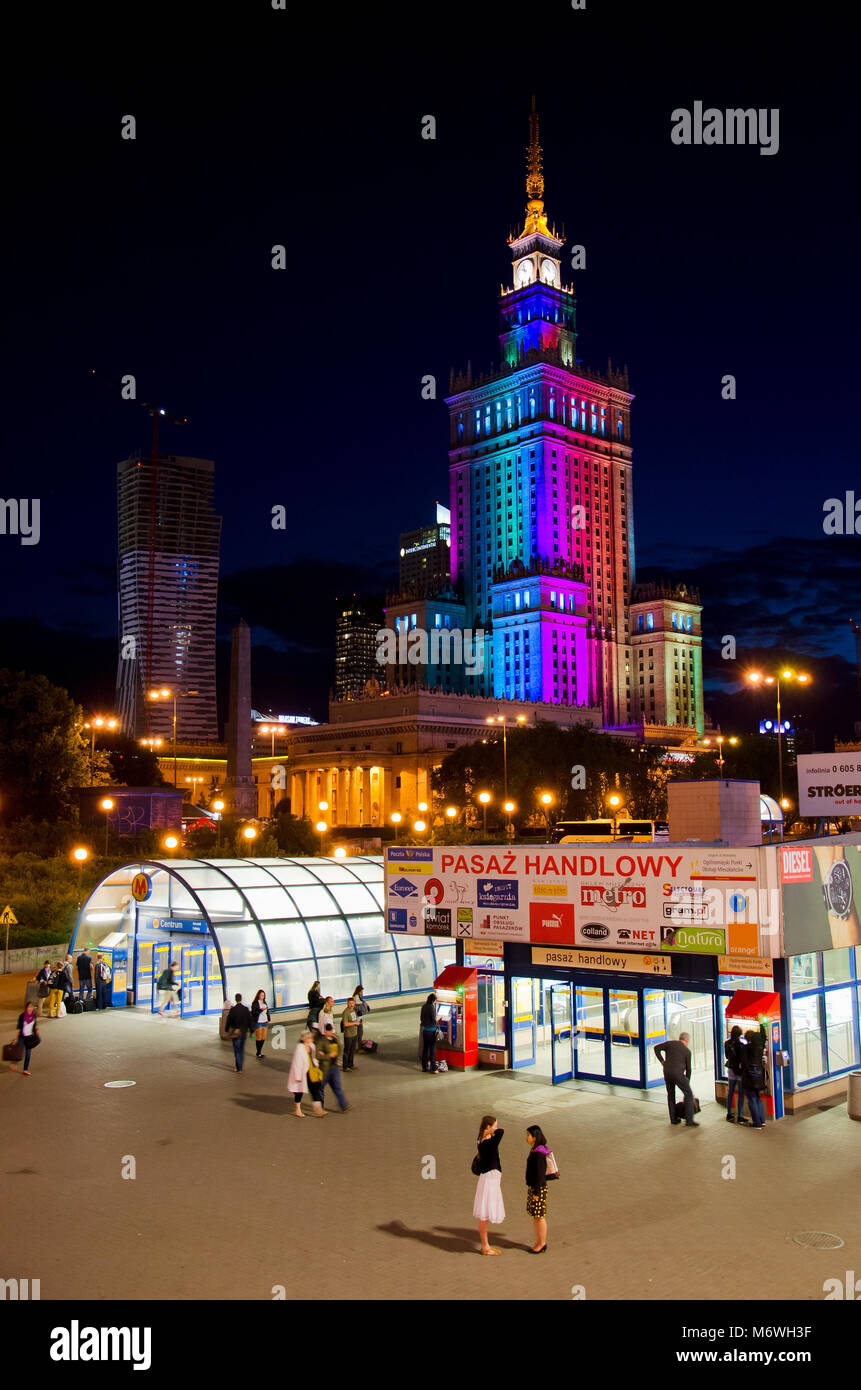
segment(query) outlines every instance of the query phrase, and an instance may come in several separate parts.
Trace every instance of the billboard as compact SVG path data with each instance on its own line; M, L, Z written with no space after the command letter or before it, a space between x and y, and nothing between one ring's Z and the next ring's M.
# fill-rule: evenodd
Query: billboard
M861 751L800 755L797 759L799 815L808 819L816 817L861 817Z
M821 839L780 845L777 850L782 892L782 954L789 956L823 951L861 944L861 843L842 838L825 837Z
M759 889L759 851L747 848L580 845L559 846L390 848L386 856L387 929L421 936L433 930L432 921L444 912L453 938L511 940L547 945L651 953L662 951L741 956L769 955L777 937L765 931L767 917Z

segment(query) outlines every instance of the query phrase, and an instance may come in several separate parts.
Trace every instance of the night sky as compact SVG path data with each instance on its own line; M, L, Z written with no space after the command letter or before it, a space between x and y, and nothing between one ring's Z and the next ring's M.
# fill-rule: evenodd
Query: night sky
M2 496L41 498L41 543L0 535L0 663L46 672L86 703L111 704L116 656L116 462L150 441L149 415L102 384L134 372L141 401L156 396L187 425L163 427L162 449L216 460L216 504L223 517L220 635L242 614L253 625L255 705L322 716L331 677L334 594L382 590L395 579L399 532L433 521L435 499L448 501L448 370L498 363L496 294L510 280L509 229L522 226L528 109L534 90L541 119L547 217L587 253L587 269L575 272L579 359L597 369L628 363L631 388L637 578L685 577L702 588L707 707L721 713L744 665L805 657L819 688L806 695L822 736L850 733L858 708L850 618L861 620L860 537L823 535L823 502L860 488L854 401L858 296L856 196L858 121L841 37L810 15L797 26L783 6L737 7L570 5L557 0L541 6L317 7L238 6L221 33L200 12L194 29L160 26L157 7L111 9L52 39L52 52L25 44L10 66L13 114L7 122L3 377L7 399ZM750 147L673 145L670 112L700 100L707 107L779 108L779 152L769 157ZM737 637L739 662L720 660L723 635ZM288 270L270 269L271 246L286 244ZM721 400L721 377L736 376L738 399ZM123 115L136 116L137 140L119 138ZM421 377L436 376L437 400L421 400ZM287 531L269 525L274 505L287 506ZM436 117L437 140L421 139L421 118Z

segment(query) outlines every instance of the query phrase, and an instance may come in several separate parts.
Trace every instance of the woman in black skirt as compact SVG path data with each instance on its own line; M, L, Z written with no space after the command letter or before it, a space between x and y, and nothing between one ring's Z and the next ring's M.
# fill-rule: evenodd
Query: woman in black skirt
M547 1224L546 1220L547 1200L547 1184L546 1180L547 1158L550 1150L543 1132L539 1126L534 1125L527 1128L526 1135L531 1151L528 1157L526 1169L527 1202L526 1207L527 1212L533 1219L535 1231L535 1244L531 1247L532 1253L543 1253L547 1248Z

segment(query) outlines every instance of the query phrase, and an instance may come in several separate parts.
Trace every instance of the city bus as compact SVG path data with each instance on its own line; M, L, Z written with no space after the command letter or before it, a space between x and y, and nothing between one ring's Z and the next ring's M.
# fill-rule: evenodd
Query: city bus
M589 841L601 843L612 843L620 840L635 843L642 842L653 843L655 836L655 822L648 820L620 820L614 823L612 819L604 819L573 821L560 821L554 827L551 836L551 843L566 843L582 841Z

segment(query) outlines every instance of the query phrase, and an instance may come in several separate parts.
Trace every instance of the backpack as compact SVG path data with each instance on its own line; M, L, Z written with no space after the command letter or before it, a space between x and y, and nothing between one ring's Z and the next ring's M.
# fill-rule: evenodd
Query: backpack
M750 1059L745 1058L745 1063L742 1075L743 1088L753 1092L760 1092L766 1089L764 1069L760 1058Z
M744 1050L743 1046L738 1039L727 1039L725 1043L725 1057L727 1065L738 1077L743 1070Z
M168 972L166 968L157 979L156 986L159 990L165 990L170 988L170 985L168 981Z

